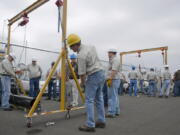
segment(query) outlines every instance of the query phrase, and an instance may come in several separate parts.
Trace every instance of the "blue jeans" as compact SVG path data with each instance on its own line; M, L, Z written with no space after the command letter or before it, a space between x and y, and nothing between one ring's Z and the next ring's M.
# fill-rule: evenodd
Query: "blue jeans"
M105 82L103 87L103 91L102 89L103 93L104 105L107 106L108 106L108 94L107 90L108 92L107 83Z
M120 114L119 100L118 89L120 85L120 80L114 80L113 79L112 84L108 89L108 114L115 116L116 114Z
M164 94L164 89L166 92L166 94L164 95L169 96L170 90L171 81L169 80L164 80L163 83L162 87L160 91L160 96L163 96Z
M0 79L0 101L1 103L2 93L2 88L1 77Z
M105 116L104 103L102 90L105 80L105 76L104 71L98 71L88 76L86 83L85 93L86 99L86 106L87 120L86 125L89 127L95 127L94 112L94 103L95 103L97 110L97 121L105 123Z
M156 91L157 87L156 86L156 82L154 80L150 80L149 82L148 95L151 96L155 96L156 95Z
M40 78L38 77L36 78L31 78L30 81L30 89L29 96L32 97L37 97L39 92L39 82Z
M120 85L118 89L118 95L122 95L123 93L123 80L120 80Z
M144 80L140 80L139 84L140 90L138 91L144 93L144 87L143 86Z
M4 108L9 108L10 107L9 100L10 96L11 84L11 77L9 76L1 76L2 88L2 92L1 107Z
M132 96L132 92L134 89L134 96L137 96L137 80L136 79L132 79L131 78L130 83L129 95Z
M51 79L48 85L48 98L52 98L51 97L53 91L53 98L56 98L57 97L56 90L56 80L52 79L52 81Z
M180 96L180 80L178 80L174 82L174 96Z

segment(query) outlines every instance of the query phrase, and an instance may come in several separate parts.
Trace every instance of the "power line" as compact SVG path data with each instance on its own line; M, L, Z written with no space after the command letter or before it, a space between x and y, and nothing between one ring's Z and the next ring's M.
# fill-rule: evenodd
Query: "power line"
M47 50L38 48L29 47L16 44L10 44L11 46L23 48L34 50L39 51L46 52L50 53L59 54L59 52ZM6 45L8 44L4 42L0 42L0 44Z

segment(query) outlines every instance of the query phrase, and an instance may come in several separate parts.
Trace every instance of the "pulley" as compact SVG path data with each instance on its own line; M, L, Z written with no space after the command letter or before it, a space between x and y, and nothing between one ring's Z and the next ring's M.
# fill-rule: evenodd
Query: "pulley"
M57 0L55 3L58 8L58 33L60 31L61 17L61 8L63 5L63 1L61 0Z
M59 7L63 6L63 1L61 0L57 0L55 3L57 7Z
M22 17L23 20L17 25L19 26L24 26L29 22L29 18L25 12L24 15Z
M141 51L138 51L138 56L140 59L141 55Z

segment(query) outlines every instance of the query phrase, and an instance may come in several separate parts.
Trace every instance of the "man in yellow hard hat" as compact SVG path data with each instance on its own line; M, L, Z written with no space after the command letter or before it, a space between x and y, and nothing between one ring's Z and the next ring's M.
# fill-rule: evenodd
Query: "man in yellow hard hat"
M75 34L70 34L67 39L67 42L71 50L78 53L77 57L78 61L78 73L80 77L81 81L81 86L85 86L86 105L87 121L85 125L79 127L80 132L81 131L90 132L95 132L95 128L105 128L106 124L105 123L105 119L104 102L103 97L102 90L105 80L105 76L102 65L101 64L94 46L86 46L82 44L81 45L81 41L80 37ZM94 104L96 105L97 111L97 120L95 123L94 116Z

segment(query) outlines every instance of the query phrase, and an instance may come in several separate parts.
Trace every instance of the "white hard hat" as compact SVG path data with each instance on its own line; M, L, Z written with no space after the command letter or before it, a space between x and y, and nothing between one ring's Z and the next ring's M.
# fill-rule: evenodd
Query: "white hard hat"
M16 58L16 57L14 53L10 53L9 56L11 56L13 59L14 61Z
M164 65L164 68L169 68L169 65Z
M113 48L109 49L108 52L118 53L117 52L117 50Z
M32 58L32 61L37 61L37 59L36 58Z
M145 73L147 71L144 69L142 69L141 72Z

